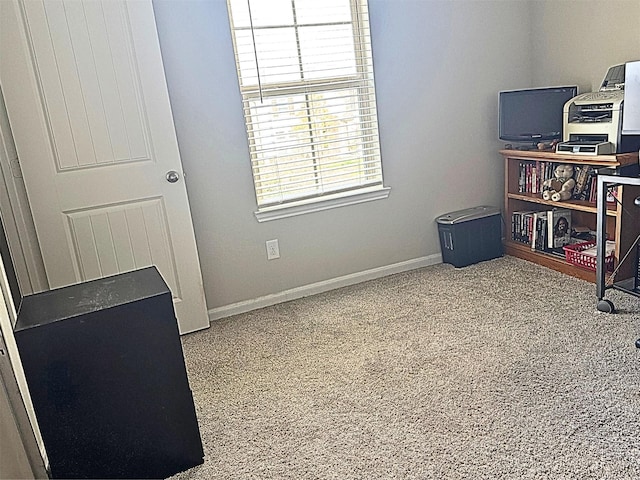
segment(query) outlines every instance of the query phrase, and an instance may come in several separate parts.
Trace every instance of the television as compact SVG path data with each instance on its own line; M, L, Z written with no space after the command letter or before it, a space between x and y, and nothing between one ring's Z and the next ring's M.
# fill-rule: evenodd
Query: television
M563 120L563 108L566 102L578 94L578 86L559 86L503 91L499 91L499 139L506 141L536 144L541 141L562 140Z

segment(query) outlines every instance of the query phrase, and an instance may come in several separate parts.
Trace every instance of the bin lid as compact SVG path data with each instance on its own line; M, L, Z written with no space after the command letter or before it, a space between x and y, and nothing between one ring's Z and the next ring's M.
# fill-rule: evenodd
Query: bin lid
M455 224L487 217L500 214L500 210L498 207L488 206L478 206L441 215L435 220L440 224Z

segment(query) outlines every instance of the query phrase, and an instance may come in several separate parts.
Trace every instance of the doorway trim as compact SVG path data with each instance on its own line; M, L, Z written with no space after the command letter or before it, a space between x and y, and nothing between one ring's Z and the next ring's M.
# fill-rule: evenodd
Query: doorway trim
M27 195L6 109L2 90L0 85L0 213L16 274L22 295L46 291L49 287Z

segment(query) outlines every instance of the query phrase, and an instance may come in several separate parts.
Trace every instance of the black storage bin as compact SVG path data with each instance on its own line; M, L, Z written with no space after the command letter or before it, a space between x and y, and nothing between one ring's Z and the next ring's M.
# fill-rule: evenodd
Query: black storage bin
M501 216L499 208L490 206L480 206L445 214L437 218L440 242L442 252L443 262L451 264L458 268L498 257L503 255L501 223Z

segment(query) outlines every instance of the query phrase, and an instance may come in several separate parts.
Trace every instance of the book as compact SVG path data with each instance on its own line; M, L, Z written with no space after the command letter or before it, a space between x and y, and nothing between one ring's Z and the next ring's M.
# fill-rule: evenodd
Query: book
M539 242L535 249L542 251L548 251L547 228L547 216L546 212L540 212L539 217Z
M592 168L590 168L587 173L587 175L583 186L581 192L577 198L577 199L582 200L589 200L592 193L592 185L596 185L596 171Z
M525 171L526 165L524 162L520 162L519 167L518 188L518 193L525 193L526 189L526 173Z
M514 211L512 215L512 240L522 243L530 244L531 240L531 236L533 225L533 211Z
M547 211L548 247L551 249L559 248L570 243L571 235L571 210L559 208Z
M545 237L543 227L543 218L546 223L547 212L545 211L533 212L533 224L531 238L531 246L532 250L544 250L544 245L543 241ZM546 224L545 222L544 228L546 228Z
M579 199L584 189L585 185L589 172L592 167L588 165L578 165L574 168L576 170L574 174L575 184L573 195L573 198Z

